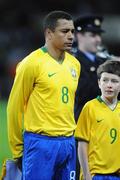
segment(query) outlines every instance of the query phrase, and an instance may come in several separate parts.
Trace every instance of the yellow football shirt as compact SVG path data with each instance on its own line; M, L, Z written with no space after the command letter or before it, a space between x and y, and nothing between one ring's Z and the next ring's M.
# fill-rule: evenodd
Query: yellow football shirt
M75 130L76 126L74 119L74 102L75 92L77 87L80 70L80 65L76 58L70 54L66 52L65 54L65 58L62 64L59 64L56 60L52 58L44 48L42 48L33 52L29 55L18 65L14 82L10 95L7 108L8 126L9 139L14 158L20 157L22 154L23 143L22 134L22 121L24 118L24 130L30 132L39 133L50 136L69 136L73 135L73 131Z
M75 133L75 137L79 139L83 139L89 143L88 156L89 166L91 174L93 175L97 173L100 174L105 174L112 173L118 171L120 171L120 102L119 102L114 110L111 110L99 97L97 98L92 100L86 103L79 117L76 130Z

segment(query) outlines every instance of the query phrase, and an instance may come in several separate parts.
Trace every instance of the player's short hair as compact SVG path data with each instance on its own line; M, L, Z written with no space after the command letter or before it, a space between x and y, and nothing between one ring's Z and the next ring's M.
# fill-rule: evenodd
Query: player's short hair
M43 29L44 31L48 28L52 30L53 31L54 31L57 25L57 21L60 19L73 20L72 16L68 13L63 11L53 11L51 12L45 16L43 23Z
M118 76L120 76L120 61L114 60L107 60L107 61L100 65L99 66L97 70L97 76L99 80L100 78L102 73L105 72L117 75Z

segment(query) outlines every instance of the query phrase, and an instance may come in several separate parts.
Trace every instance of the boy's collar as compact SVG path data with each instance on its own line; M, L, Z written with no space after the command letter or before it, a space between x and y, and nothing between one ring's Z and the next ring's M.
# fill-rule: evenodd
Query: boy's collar
M103 102L102 98L100 97L102 96L97 96L97 100L101 103Z

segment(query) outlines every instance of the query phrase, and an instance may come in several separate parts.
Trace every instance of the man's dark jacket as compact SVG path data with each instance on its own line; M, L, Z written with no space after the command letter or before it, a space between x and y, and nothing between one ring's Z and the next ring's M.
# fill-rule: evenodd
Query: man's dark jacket
M78 50L77 50L75 54L73 55L77 58L81 65L81 72L80 76L76 93L75 100L75 110L74 108L75 114L75 116L76 122L77 120L82 109L82 108L86 102L92 99L98 97L96 96L100 95L100 90L98 86L98 83L96 71L99 65L103 63L106 59L102 59L102 58L96 56L95 61L93 62L90 60L88 58L85 54Z

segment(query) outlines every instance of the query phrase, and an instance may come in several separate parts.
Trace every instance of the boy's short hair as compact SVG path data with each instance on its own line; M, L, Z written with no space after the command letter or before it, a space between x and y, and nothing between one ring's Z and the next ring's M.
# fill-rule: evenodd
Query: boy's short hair
M99 80L100 78L102 73L105 72L113 74L120 76L120 61L114 60L107 60L107 61L100 65L99 66L97 70L97 76Z
M68 13L63 11L53 11L51 12L45 16L43 23L43 29L46 30L44 29L48 28L52 30L54 30L56 28L58 19L60 19L73 20L72 16Z

